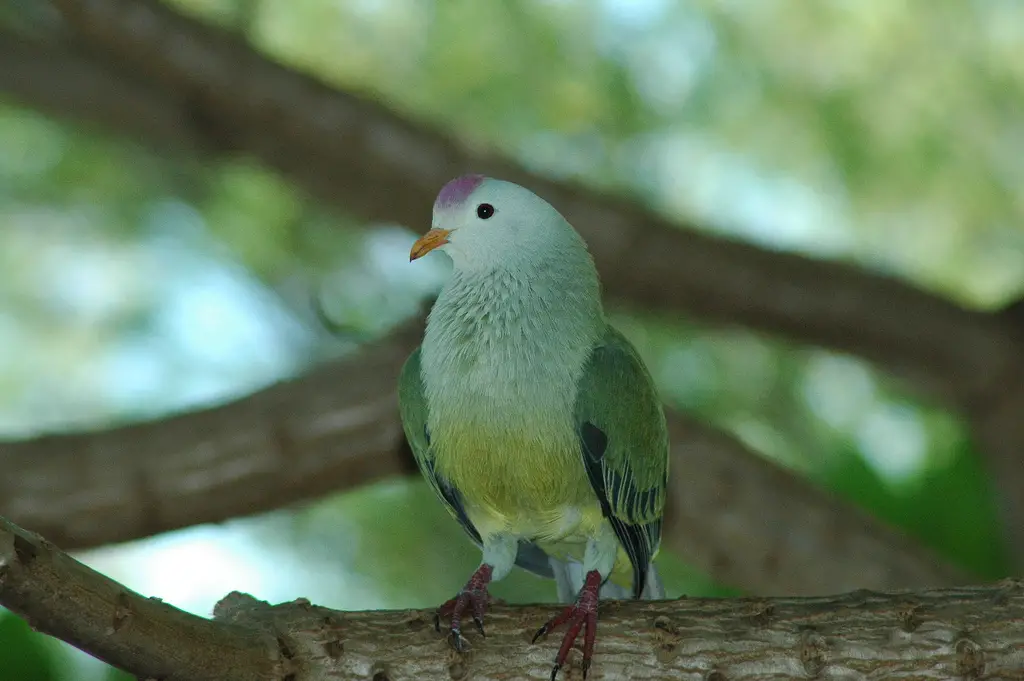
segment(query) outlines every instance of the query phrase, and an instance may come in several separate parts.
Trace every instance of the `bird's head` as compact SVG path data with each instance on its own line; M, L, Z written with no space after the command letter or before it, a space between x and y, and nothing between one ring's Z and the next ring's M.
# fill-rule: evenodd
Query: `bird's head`
M586 250L580 237L555 208L529 190L514 183L477 175L463 175L448 182L439 193L433 207L431 229L414 243L409 260L415 260L436 249L447 253L458 270L500 269L518 263L538 260L545 255L572 250Z

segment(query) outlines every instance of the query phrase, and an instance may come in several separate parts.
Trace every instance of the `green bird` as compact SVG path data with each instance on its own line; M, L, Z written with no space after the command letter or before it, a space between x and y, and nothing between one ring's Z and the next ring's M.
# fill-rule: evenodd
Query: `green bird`
M581 630L584 634L582 667L586 675L593 654L599 598L664 598L664 591L653 562L659 548L668 469L668 437L664 413L651 376L632 344L605 320L596 268L581 236L552 205L520 185L478 175L464 175L444 185L433 206L432 228L413 245L410 261L438 249L452 258L453 270L429 313L423 342L408 358L399 377L399 403L403 428L421 472L442 502L482 551L482 563L457 595L439 608L436 622L449 617L453 644L463 651L462 618L468 611L482 635L489 583L505 578L515 565L556 581L560 601L571 604L541 627L533 641L559 626L569 625L551 671L554 680Z

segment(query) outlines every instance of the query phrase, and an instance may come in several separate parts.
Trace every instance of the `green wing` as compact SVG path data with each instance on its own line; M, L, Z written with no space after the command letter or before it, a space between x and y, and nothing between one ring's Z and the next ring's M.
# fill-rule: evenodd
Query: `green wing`
M416 348L406 361L400 375L398 392L400 415L404 432L421 473L446 508L478 546L482 546L482 539L477 529L467 514L460 491L436 471L430 433L427 424L428 407L423 388L420 367L420 347ZM516 560L517 565L543 577L555 577L546 554L536 543L520 540Z
M652 379L635 349L622 334L610 326L602 342L592 352L581 379L575 407L576 423L587 474L601 504L604 516L608 519L633 564L633 598L640 598L644 588L649 565L659 546L667 481L669 444L664 412Z
M479 533L467 515L459 492L435 471L427 422L428 409L420 373L420 350L418 346L409 357L403 367L399 380L399 409L404 432L422 475L448 510L460 523L476 544L481 544L481 539Z

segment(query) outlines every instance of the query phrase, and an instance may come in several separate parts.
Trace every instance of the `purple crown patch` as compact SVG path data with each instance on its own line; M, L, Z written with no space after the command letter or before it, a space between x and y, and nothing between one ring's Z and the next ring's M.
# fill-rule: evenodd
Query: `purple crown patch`
M474 174L467 174L458 177L448 182L440 191L436 199L434 206L435 210L447 208L463 203L472 193L485 179L484 175Z

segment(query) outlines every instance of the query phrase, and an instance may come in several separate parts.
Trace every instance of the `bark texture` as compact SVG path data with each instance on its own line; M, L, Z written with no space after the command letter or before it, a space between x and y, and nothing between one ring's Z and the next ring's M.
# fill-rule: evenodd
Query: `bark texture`
M285 678L274 640L256 629L214 622L182 611L154 598L145 598L71 558L48 541L0 518L0 604L23 618L35 629L63 640L107 662L146 679L202 681L277 681Z
M0 514L33 528L67 549L80 549L145 537L165 531L261 512L359 485L390 475L415 471L413 459L400 456L399 444L403 439L397 413L397 379L400 366L423 332L421 322L401 328L389 338L349 358L294 379L280 382L232 403L153 421L114 428L0 444L4 473L0 478Z
M699 681L736 681L774 679L943 679L1024 679L1024 602L1019 581L1008 580L988 587L890 594L859 591L839 596L799 599L685 599L655 602L607 602L601 606L595 657L588 678ZM486 614L486 639L469 634L474 649L467 654L454 653L445 637L434 630L431 611L337 613L302 601L272 606L235 592L222 600L215 611L218 618L255 627L274 622L273 634L286 642L294 660L302 660L296 679L511 679L549 679L561 631L531 646L532 634L558 609L551 606L495 606ZM578 648L558 676L563 679L582 679Z
M560 634L531 645L531 636L558 606L492 606L486 617L486 639L471 633L472 650L458 655L432 626L432 611L342 612L316 606L304 600L273 606L235 591L215 606L213 621L197 617L131 591L79 563L43 539L0 519L0 603L37 627L142 678L157 678L167 681L325 681L333 679L548 679ZM686 599L652 602L607 602L601 606L596 653L590 679L628 678L733 681L779 678L905 679L1024 679L1024 582L1008 579L990 586L888 594L860 590L842 596L765 599ZM578 651L573 651L560 679L581 679Z

